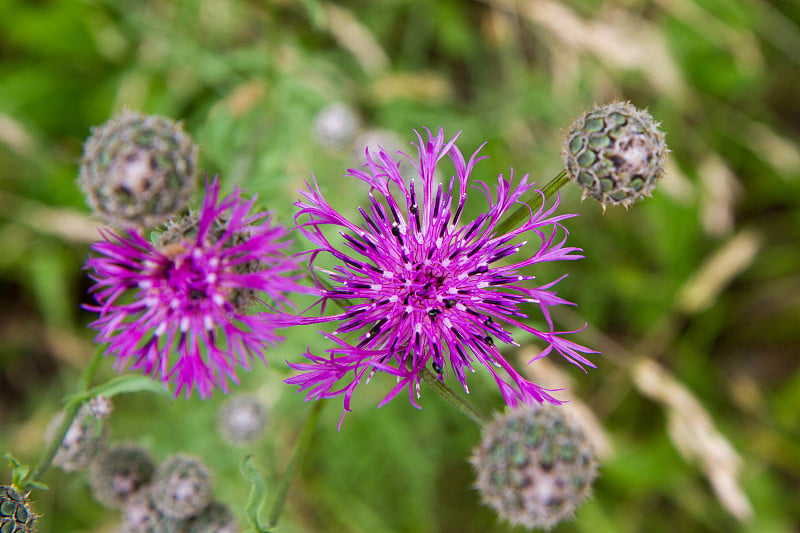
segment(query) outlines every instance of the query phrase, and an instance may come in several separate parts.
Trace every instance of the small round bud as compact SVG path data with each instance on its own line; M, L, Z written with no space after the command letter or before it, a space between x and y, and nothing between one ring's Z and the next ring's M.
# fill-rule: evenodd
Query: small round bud
M238 395L228 398L218 412L218 428L223 438L228 442L235 445L242 445L251 443L257 440L263 433L267 419L266 411L263 404L255 396L247 395Z
M664 172L668 152L663 133L647 111L638 109L626 102L616 102L602 106L597 106L591 111L583 115L573 123L566 134L562 154L565 167L570 178L584 189L583 197L589 196L601 202L604 209L607 204L628 206L651 194Z
M129 499L123 509L123 523L118 533L185 533L186 524L184 520L165 517L153 504L149 490L145 489L140 491Z
M563 410L555 406L541 405L524 407L497 416L483 429L481 444L473 450L471 461L477 473L476 486L483 502L494 509L500 517L512 524L532 528L539 527L548 529L571 516L587 497L597 473L597 465L589 442L578 424L565 416Z
M28 494L23 494L19 492L12 486L4 485L0 485L0 533L34 533L38 531L36 522L37 516L28 500Z
M189 519L182 533L235 533L239 532L237 523L229 507L219 502L212 501L201 513Z
M198 513L211 501L211 488L210 475L206 467L197 459L181 454L177 454L164 461L158 468L153 479L152 490L152 500L157 509L166 516L174 518L184 518L192 516Z
M85 405L80 408L62 441L53 460L53 464L68 472L72 472L85 469L95 457L105 446L107 438L107 428L101 418L94 417L89 406ZM50 443L54 437L64 418L64 411L57 414L47 427L45 431L45 442Z
M322 109L315 118L314 123L314 131L316 140L321 147L328 149L340 149L346 146L354 137L359 127L359 120L357 115L352 108L341 102L335 102Z
M104 396L94 396L88 402L88 408L93 417L100 419L105 419L109 418L113 409L113 405L111 399Z
M151 227L163 222L184 209L195 188L197 175L197 147L182 129L181 125L163 117L124 111L101 126L92 129L92 134L85 143L78 182L95 214L113 226Z
M95 499L104 505L111 508L122 508L128 500L144 488L150 481L155 470L155 463L148 452L135 444L123 443L114 446L98 455L92 464L90 471L89 483Z

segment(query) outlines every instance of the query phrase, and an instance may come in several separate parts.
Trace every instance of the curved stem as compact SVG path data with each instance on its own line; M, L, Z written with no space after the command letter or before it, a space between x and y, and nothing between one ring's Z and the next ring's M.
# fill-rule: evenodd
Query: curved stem
M308 448L324 402L317 400L314 404L301 432L298 438L293 454L280 482L270 510L268 521L268 528L271 529L276 526L285 503L292 480Z
M520 206L505 217L498 225L495 231L499 234L505 234L512 230L529 216L530 210L535 211L541 207L543 202L551 197L562 187L570 181L564 169L550 181L541 189L541 195L539 190L533 189L527 192L520 200L529 206Z
M31 474L22 482L23 486L23 490L27 487L37 482L50 467L61 445L83 402L77 401L68 401L64 411L64 417L53 438L49 443L38 463ZM101 361L105 347L101 345L97 349L95 353L81 376L79 384L78 396L88 390L93 376Z

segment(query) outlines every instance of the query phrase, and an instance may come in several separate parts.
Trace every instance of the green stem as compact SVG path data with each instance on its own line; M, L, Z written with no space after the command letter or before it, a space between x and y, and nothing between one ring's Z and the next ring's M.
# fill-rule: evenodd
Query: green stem
M23 486L23 491L27 487L37 482L50 467L60 447L82 404L80 401L68 401L64 411L64 416L53 438L49 443L43 455L31 474L22 482ZM102 359L105 347L101 345L97 349L95 353L84 371L79 381L79 385L78 396L86 392L89 388L92 378Z
M524 220L528 217L531 210L535 212L542 206L543 200L545 201L551 197L562 187L571 181L563 169L549 182L541 189L541 193L537 190L533 189L527 192L520 200L528 205L526 206L520 206L505 217L501 223L496 227L497 234L501 235L507 233L515 228Z
M312 409L298 438L293 454L280 482L269 514L268 528L271 529L276 526L285 503L290 486L297 469L303 458L308 448L324 402L319 399L313 403Z
M469 402L456 394L425 367L419 373L420 377L446 401L456 408L480 426L482 426L491 420L481 413Z

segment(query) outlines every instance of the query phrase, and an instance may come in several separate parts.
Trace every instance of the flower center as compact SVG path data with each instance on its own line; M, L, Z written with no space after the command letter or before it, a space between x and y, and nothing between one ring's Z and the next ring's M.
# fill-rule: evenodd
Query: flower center
M411 271L407 273L408 279L412 282L407 293L411 297L410 301L416 306L421 307L429 307L441 292L441 289L447 277L443 270L439 267L431 265L424 266L419 263L415 263Z
M219 269L218 261L211 261L204 255L200 249L195 249L193 253L184 255L173 259L167 271L168 285L174 293L188 296L189 301L196 301L212 298L218 292L216 283Z

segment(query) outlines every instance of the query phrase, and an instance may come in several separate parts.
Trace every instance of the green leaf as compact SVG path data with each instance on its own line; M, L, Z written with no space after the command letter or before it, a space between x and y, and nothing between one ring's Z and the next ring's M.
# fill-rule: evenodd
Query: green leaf
M262 476L260 472L252 463L252 455L248 455L242 461L240 467L243 477L251 483L250 493L246 507L246 514L252 529L255 533L268 533L268 530L263 529L259 522L258 515L266 500L266 487Z
M9 453L4 454L4 456L8 460L9 465L13 467L11 484L16 487L23 488L30 486L41 489L46 490L49 488L45 485L40 483L34 483L26 482L26 478L29 476L31 468L28 464L21 463Z

